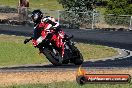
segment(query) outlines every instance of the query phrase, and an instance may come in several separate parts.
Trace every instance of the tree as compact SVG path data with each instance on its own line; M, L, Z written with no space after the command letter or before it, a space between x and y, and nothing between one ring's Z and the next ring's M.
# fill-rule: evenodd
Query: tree
M96 0L95 5L98 6L103 6L103 7L107 6L107 4L108 0Z
M132 5L130 1L131 0L109 0L108 3L107 9L106 13L109 14L122 15L127 15L132 14Z
M82 12L88 11L93 9L92 5L93 5L94 0L58 0L59 3L62 4L63 8L65 8L65 10L69 11Z
M64 25L65 23L67 24L71 27L69 28L78 28L82 25L86 24L87 23L91 24L92 20L92 18L93 14L90 12L89 14L89 11L94 11L93 10L93 6L94 0L58 0L59 3L62 4L63 8L67 11L60 11L60 18L65 20L65 21ZM90 19L87 19L88 18Z
M129 22L130 16L123 17L123 15L132 15L132 4L131 0L109 0L108 2L107 11L106 9L106 14L114 14L114 16L112 16L106 15L105 17L105 21L109 24L121 25L128 26Z

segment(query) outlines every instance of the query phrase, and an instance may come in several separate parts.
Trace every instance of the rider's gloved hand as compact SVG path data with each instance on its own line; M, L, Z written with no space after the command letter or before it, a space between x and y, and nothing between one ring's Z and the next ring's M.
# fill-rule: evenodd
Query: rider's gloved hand
M24 42L24 44L28 43L30 40L34 39L34 37L30 37L29 39L25 39Z
M25 44L30 41L29 39L25 39L24 41L24 45Z
M52 27L53 30L56 30L58 28L56 27Z
M61 31L60 26L54 27L53 25L52 30L55 30L57 32Z

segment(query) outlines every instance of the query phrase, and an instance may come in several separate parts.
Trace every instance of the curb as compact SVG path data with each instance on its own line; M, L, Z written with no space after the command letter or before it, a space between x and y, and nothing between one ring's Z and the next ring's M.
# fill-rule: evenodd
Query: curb
M120 28L95 28L95 30L99 30L108 31L132 31L130 29Z
M101 61L111 60L115 60L116 58L120 59L124 59L132 56L132 51L127 50L123 49L115 48L118 52L119 54L116 56L109 57L96 59L85 60L88 61L95 62L100 60Z

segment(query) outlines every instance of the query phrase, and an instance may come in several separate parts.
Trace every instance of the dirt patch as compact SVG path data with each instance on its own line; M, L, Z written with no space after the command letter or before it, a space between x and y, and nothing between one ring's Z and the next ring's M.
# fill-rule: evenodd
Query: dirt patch
M75 81L76 77L77 71L51 71L51 72L49 71L47 72L4 72L2 73L1 71L0 76L0 85L3 86L7 86L15 84L19 85L20 84L36 83L49 83L53 82L68 81ZM128 69L91 69L87 70L87 73L90 74L130 74L132 77L132 69L130 68Z
M18 20L18 14L16 13L7 13L9 14L5 13L0 13L0 18L1 20L8 19L12 19L12 20L17 18Z
M76 72L68 71L69 72L65 71L67 72L63 71L62 72L56 71L55 72L53 71L49 72L11 72L7 73L3 72L5 73L0 73L0 85L3 86L7 86L15 84L21 84L36 83L49 83L54 82L67 81L71 81L75 80L76 74L75 76Z
M115 24L111 25L110 25L105 22L99 22L101 23L97 23L95 24L96 28L104 29L105 28L116 28L117 30L121 28L124 28L125 30L129 28L127 26L119 25L113 25Z

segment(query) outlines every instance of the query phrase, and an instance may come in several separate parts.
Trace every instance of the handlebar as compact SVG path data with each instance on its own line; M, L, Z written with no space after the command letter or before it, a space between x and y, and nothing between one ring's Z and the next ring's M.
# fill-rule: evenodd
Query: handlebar
M28 43L29 41L33 39L32 37L28 39L26 39L24 40L24 44Z

